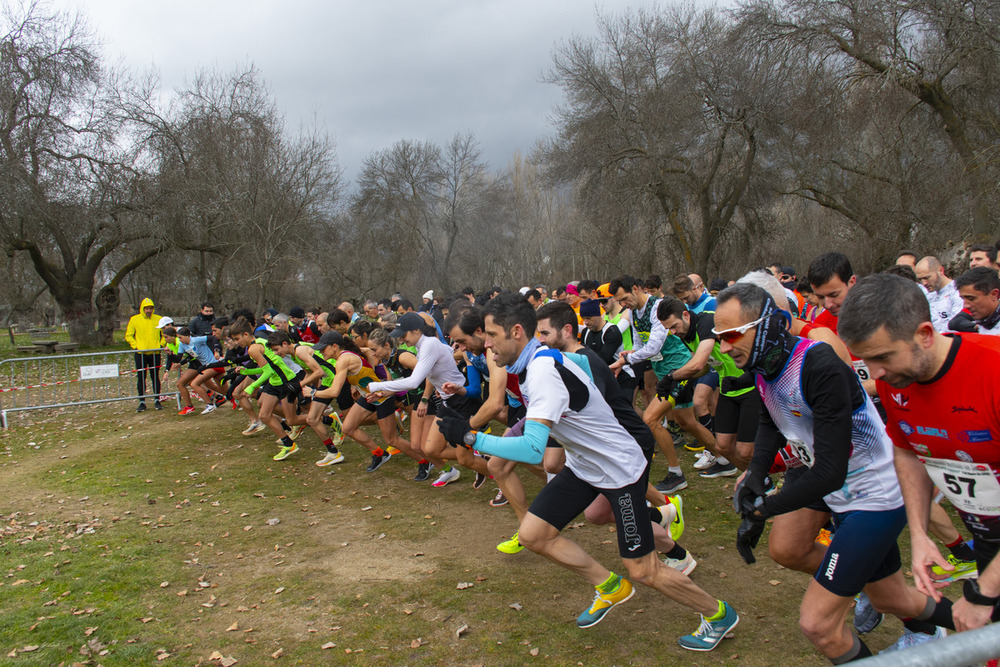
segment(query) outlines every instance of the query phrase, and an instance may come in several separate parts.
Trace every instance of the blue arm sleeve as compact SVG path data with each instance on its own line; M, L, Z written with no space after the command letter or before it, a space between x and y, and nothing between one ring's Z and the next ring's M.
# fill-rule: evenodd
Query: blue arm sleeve
M478 433L474 448L482 453L501 457L510 460L536 465L541 463L548 439L550 430L547 426L529 419L525 421L524 435L515 437L500 437Z
M466 388L466 397L479 397L482 393L482 376L479 370L471 363L466 366L468 382Z

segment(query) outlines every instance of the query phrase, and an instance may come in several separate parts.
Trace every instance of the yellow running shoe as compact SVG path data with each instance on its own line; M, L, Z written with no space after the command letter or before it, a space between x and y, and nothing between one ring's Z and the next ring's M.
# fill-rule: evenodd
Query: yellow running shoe
M273 456L273 460L277 461L281 461L285 459L292 454L297 452L298 450L297 444L293 442L291 446L282 446L277 454Z
M391 446L387 447L387 452L388 450L389 454L395 456L401 453L401 452L402 451L397 448Z
M520 544L518 537L519 537L519 533L515 532L513 536L508 540L502 542L496 546L496 549L501 552L507 554L514 554L518 553L524 549L524 546Z
M676 515L670 523L668 531L671 538L677 542L684 533L685 525L683 514L683 502L681 496L676 495L674 496L666 496L666 498L676 510Z
M342 422L338 413L335 411L330 414L332 421L331 427L333 438L333 443L335 447L339 447L343 442L345 437L343 431Z
M590 607L578 617L577 624L579 628L587 628L599 623L610 609L630 599L635 592L629 580L622 578L617 591L606 593L597 590L593 601Z
M828 546L831 544L832 536L831 532L827 529L823 528L819 532L815 539L815 542Z
M965 561L958 558L952 554L947 554L946 559L955 569L952 571L948 571L937 565L933 566L932 570L934 577L940 581L946 581L951 582L963 579L973 578L978 576L978 570L976 561Z

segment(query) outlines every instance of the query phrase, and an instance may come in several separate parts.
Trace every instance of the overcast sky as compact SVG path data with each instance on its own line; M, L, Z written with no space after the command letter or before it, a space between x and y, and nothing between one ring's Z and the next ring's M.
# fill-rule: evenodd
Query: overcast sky
M325 0L174 0L170 2L137 2L133 0L56 0L56 6L79 9L106 43L106 55L113 60L120 58L134 71L156 67L167 90L182 86L200 68L211 66L227 71L251 61L260 69L291 129L315 116L337 144L338 157L348 179L353 181L365 156L400 139L429 140L443 145L457 132L471 131L479 140L486 158L495 169L505 167L516 149L526 153L538 139L552 134L551 113L561 96L558 88L539 80L549 66L554 45L574 35L594 35L596 14L654 5L648 0L605 0L597 5L579 0Z

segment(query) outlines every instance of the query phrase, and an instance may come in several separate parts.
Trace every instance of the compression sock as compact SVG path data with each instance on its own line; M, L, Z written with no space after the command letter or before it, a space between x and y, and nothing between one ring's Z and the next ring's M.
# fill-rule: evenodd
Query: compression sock
M282 445L286 447L290 447L294 444L292 440L289 436L286 435L281 438Z
M285 420L281 420L281 426L284 431L291 431L291 427L287 424Z
M714 433L714 417L709 413L708 413L697 418L698 422L708 430L709 432Z
M916 617L919 622L924 622L928 623L951 630L955 630L954 621L952 614L952 603L948 598L942 597L941 602L935 602L932 598L928 597L926 605L923 611ZM937 630L931 627L930 632L920 630L929 634L933 634Z
M621 577L613 572L610 572L608 579L596 586L597 590L603 593L612 593L618 590L621 584Z
M665 554L667 557L678 560L684 560L687 556L687 551L676 542L673 548Z
M372 454L377 457L382 457L385 453L385 452L382 448L378 447L376 449L372 451Z
M830 658L831 663L835 665L845 664L846 663L863 659L872 655L871 651L863 641L854 633L852 647L846 652L840 656Z
M722 619L725 615L726 609L725 604L722 600L717 600L718 606L718 610L716 614L710 617L705 618L708 621L717 621Z
M335 454L338 453L338 449L334 446L332 438L327 438L323 443L329 453Z
M952 544L946 545L947 547L956 558L963 561L972 562L976 560L975 554L969 545L960 537Z

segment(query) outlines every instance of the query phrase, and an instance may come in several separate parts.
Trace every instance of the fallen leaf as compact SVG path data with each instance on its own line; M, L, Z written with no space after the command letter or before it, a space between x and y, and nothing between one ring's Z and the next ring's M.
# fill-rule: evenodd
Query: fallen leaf
M23 652L32 652L38 650L40 646L38 645L26 645L28 646L24 646L21 650Z
M517 602L513 602L515 603L508 604L509 608L513 609L516 611L521 611L523 608L521 604Z
M457 585L457 589L462 590L473 587L474 585L473 583L469 582L459 582Z
M220 664L224 667L231 667L236 664L238 660L231 656L229 656L222 659Z
M187 589L184 589L176 593L177 596L182 596L180 597L186 596L188 592Z
M336 644L332 642L327 642L321 646L321 649L325 649L323 650L330 649L336 647Z
M285 589L285 587L280 587L275 590L275 594L279 594L283 592Z
M781 584L781 582L777 580L770 580L768 583L773 586L776 586Z
M272 653L271 656L272 658L276 659L280 658L283 654L283 648L279 648L279 649Z
M163 588L168 587L170 582L164 581L160 583L160 587Z
M528 652L533 656L538 656L539 654L539 649L537 648L533 648Z
M466 624L462 624L456 631L456 637L460 637L464 634L469 630L469 626Z
M89 636L99 628L95 627L87 627L84 631L85 636Z
M222 660L224 656L218 651L213 651L209 658L210 661Z
M165 659L169 658L171 654L167 653L162 653L158 655L157 655L156 659L159 661L165 660Z
M238 622L233 622L227 629L226 632L235 631L238 629Z

